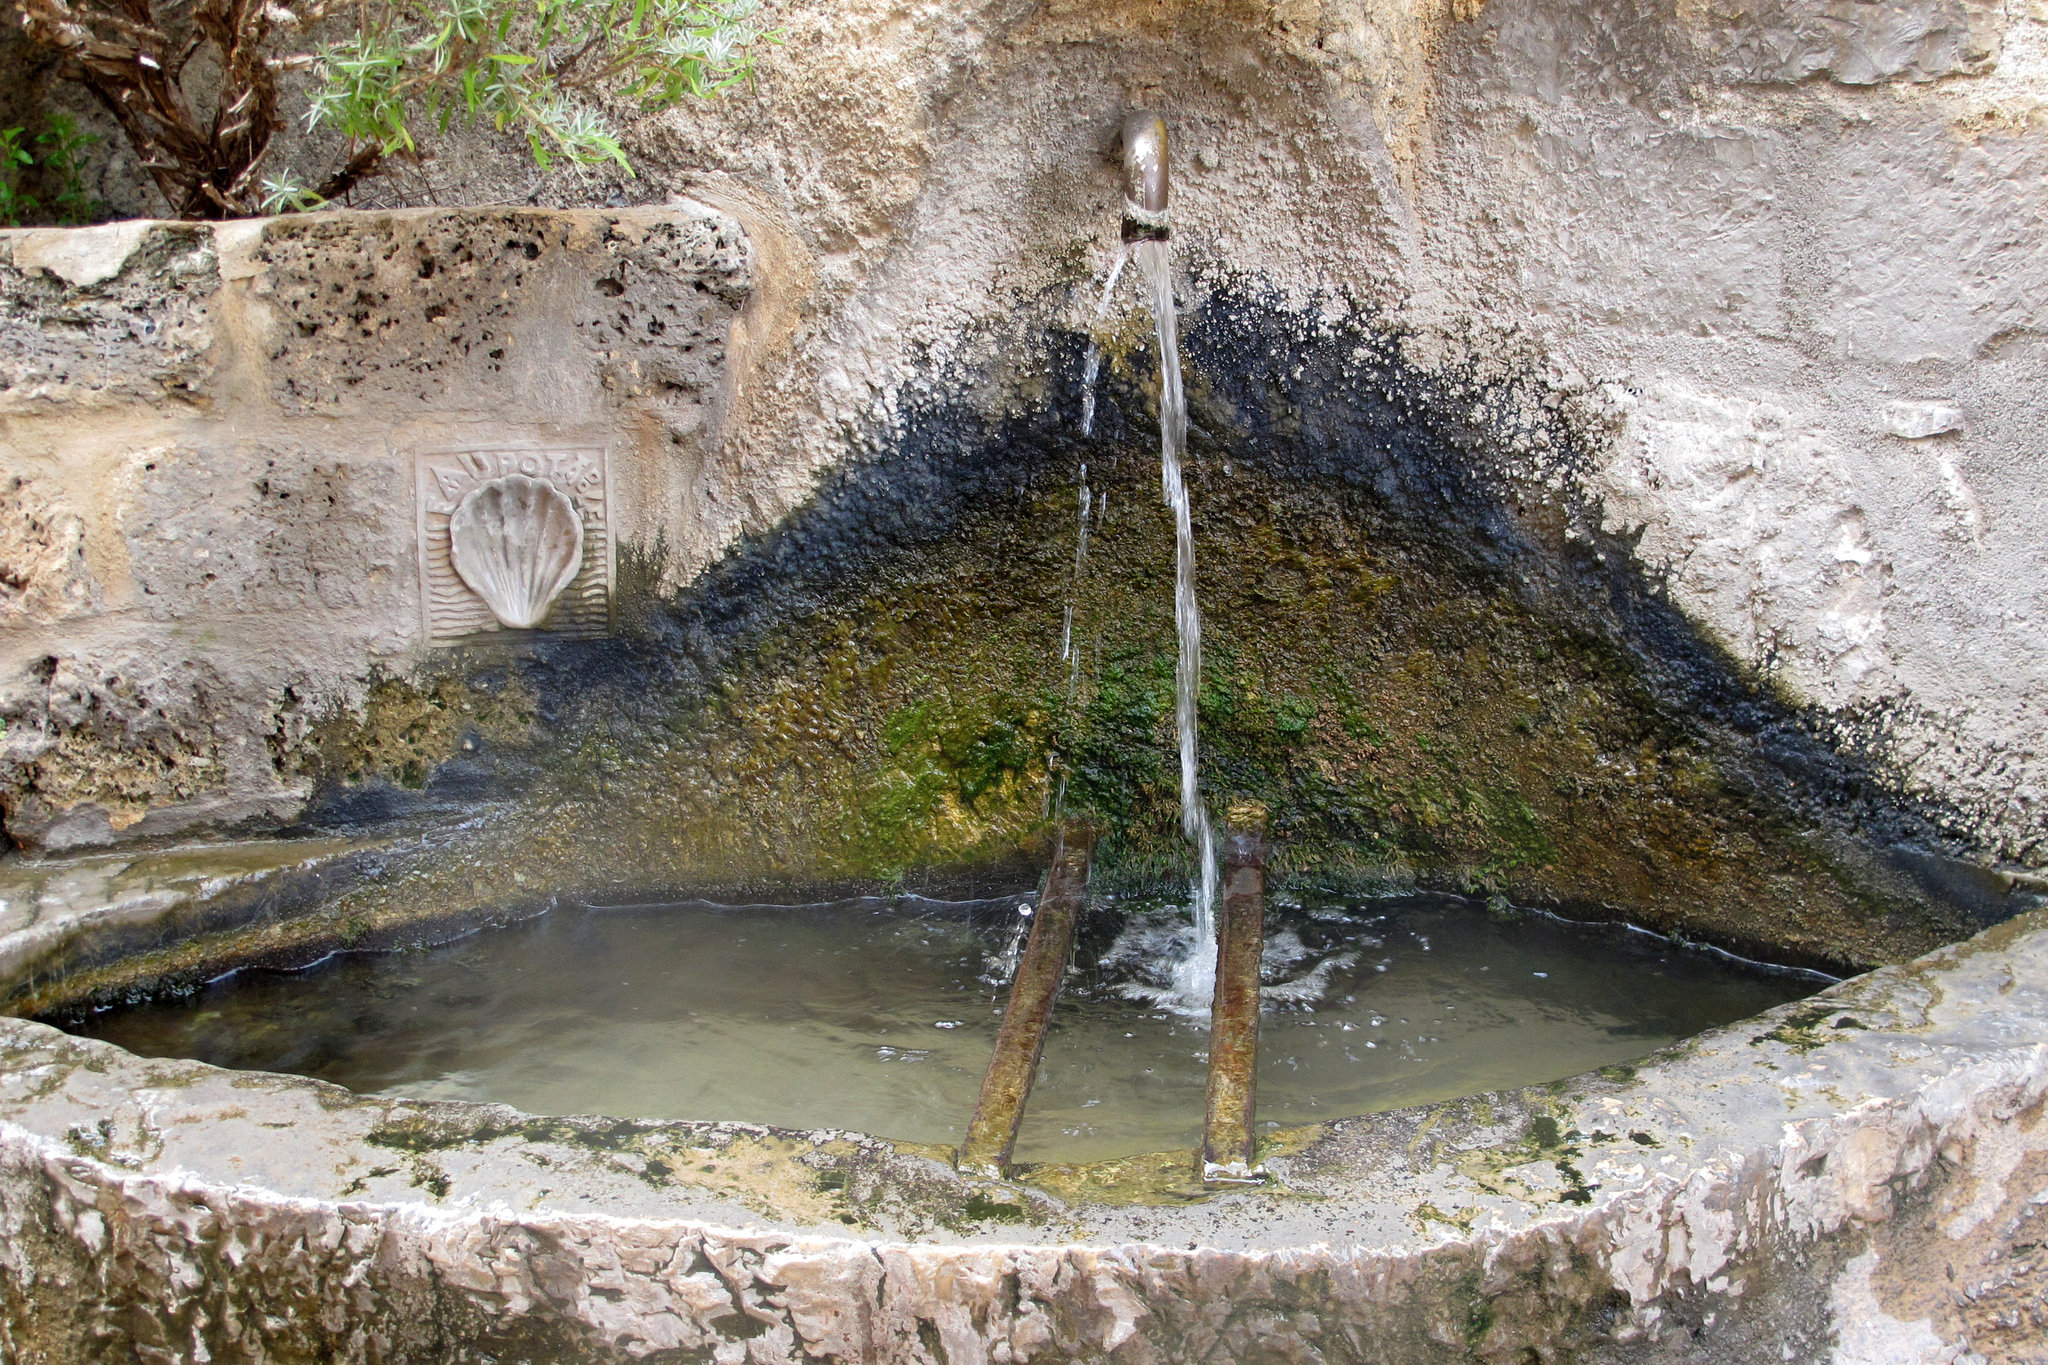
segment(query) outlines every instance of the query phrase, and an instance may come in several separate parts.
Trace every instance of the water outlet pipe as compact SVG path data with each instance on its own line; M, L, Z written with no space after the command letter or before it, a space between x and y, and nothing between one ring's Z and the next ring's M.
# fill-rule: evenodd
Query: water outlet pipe
M1038 899L1024 953L1014 976L1010 998L968 1130L956 1157L956 1167L966 1174L999 1180L1007 1176L1028 1096L1039 1065L1050 1018L1072 950L1076 924L1084 903L1096 831L1089 822L1072 818L1061 825L1045 888Z
M1256 1161L1255 1138L1256 1069L1260 1012L1267 811L1262 805L1241 801L1230 808L1223 849L1223 887L1217 931L1217 969L1213 1002L1201 1174L1204 1183L1257 1181L1264 1176Z
M1127 243L1145 240L1166 240L1170 232L1169 205L1170 169L1166 123L1160 114L1147 110L1132 110L1123 121L1118 139L1124 176L1122 240Z

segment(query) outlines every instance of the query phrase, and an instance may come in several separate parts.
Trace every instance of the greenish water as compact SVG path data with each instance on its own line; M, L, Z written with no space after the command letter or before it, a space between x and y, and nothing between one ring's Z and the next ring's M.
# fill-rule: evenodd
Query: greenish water
M188 996L67 1021L74 1030L146 1054L314 1076L366 1093L501 1102L535 1113L745 1120L801 1128L843 1128L919 1142L955 1142L972 1107L1007 993L1001 979L1021 921L1019 899L956 904L898 897L793 907L682 904L566 909L429 950L338 956L302 972L242 971ZM1812 992L1820 978L1758 967L1620 927L1571 925L1536 915L1503 921L1454 898L1280 901L1270 912L1259 1091L1261 1121L1289 1125L1544 1081L1643 1056L1665 1044ZM1172 983L1146 974L1171 965L1186 916L1161 902L1096 905L1045 1051L1017 1154L1024 1161L1093 1159L1194 1144L1205 1086L1206 1022L1159 1007Z

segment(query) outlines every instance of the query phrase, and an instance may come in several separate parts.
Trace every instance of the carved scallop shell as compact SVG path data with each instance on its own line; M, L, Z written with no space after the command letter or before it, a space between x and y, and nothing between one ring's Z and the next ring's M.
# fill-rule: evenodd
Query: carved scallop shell
M449 522L451 562L460 579L483 599L503 626L529 629L544 619L556 598L576 576L583 559L583 530L579 514L567 496L547 482L522 475L508 475L482 483L465 495L454 511Z

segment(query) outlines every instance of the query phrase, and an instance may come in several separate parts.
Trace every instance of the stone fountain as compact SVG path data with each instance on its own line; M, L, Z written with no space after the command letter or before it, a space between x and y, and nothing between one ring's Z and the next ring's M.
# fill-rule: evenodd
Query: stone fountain
M1602 8L1532 0L1397 6L960 7L916 21L858 0L744 103L665 129L627 208L553 181L526 207L371 209L214 226L148 221L0 234L0 593L7 859L0 881L0 1354L12 1359L1489 1360L2025 1359L2040 1348L2041 1103L2048 1091L2039 424L2040 177L2048 24L1985 4ZM1270 811L1270 875L1437 889L1645 926L1850 977L1808 1000L1605 1073L1286 1132L1263 1151L1268 1186L1187 1191L1187 1158L962 1175L940 1152L847 1132L576 1117L350 1094L311 1080L142 1058L31 1021L238 968L438 941L575 896L977 885L1044 865L1050 797L1106 815L1095 875L1110 890L1187 872L1169 734L1174 526L1153 489L1161 401L1136 301L1096 302L1119 239L1123 182L1099 151L1136 105L1171 122L1193 530L1202 572L1204 780ZM484 152L442 186L445 203L528 199ZM1044 685L1068 620L1084 666L1072 713L1039 701ZM1097 423L1076 434L1085 348L1104 356ZM1076 471L1093 496L1086 575L1072 575Z

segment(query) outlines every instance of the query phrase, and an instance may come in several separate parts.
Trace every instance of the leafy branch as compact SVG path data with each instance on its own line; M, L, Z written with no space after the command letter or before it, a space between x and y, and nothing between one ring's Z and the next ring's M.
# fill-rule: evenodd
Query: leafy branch
M372 149L362 174L372 174L385 157L417 155L422 125L443 133L456 120L523 134L537 163L545 168L559 157L582 165L610 161L632 172L614 131L590 99L605 90L652 113L692 98L709 98L751 78L756 46L782 38L760 22L757 0L385 0L367 9L352 38L322 49L312 60L319 83L305 114L307 126L336 128L355 147ZM334 185L315 192L332 199Z
M338 198L397 159L419 159L423 141L460 121L521 135L539 165L614 163L630 174L630 161L594 100L605 93L651 112L718 94L752 78L757 47L783 39L760 20L759 0L357 0L352 33L309 53L270 55L279 33L310 28L330 15L330 0L197 0L175 25L160 18L177 0L19 0L28 36L63 55L65 74L85 84L114 117L176 212L185 217L224 217L310 206ZM307 129L332 128L348 142L343 163L310 187L289 172L256 182L279 118L279 76L308 68L314 83L303 117ZM202 68L214 79L186 82L186 72ZM202 50L213 59L193 66Z

